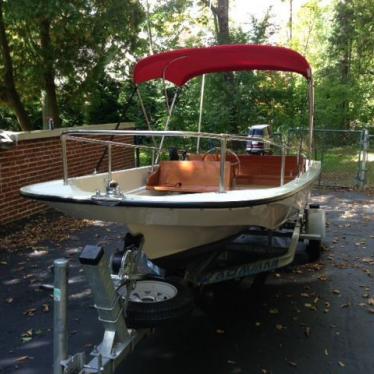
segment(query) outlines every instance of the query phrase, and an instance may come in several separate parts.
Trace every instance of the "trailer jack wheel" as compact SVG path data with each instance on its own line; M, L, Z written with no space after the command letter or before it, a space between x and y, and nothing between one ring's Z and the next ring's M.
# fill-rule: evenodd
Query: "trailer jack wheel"
M191 291L181 282L173 279L163 279L156 278L137 281L135 287L130 293L127 309L126 320L128 327L133 328L144 328L155 327L166 324L172 320L181 318L190 312L193 307L193 299ZM123 296L122 292L126 290L121 288L118 292Z

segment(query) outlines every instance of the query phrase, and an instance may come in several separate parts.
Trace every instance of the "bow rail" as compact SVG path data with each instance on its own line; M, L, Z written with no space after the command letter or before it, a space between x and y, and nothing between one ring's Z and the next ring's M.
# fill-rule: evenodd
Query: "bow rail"
M225 165L226 155L228 151L227 144L228 141L234 141L245 142L253 140L259 140L259 137L255 137L221 133L221 134L214 133L183 131L165 131L143 130L68 130L63 132L61 136L63 163L63 178L64 184L68 184L67 140L107 146L108 156L108 183L112 182L112 146L149 150L152 152L152 161L151 163L152 171L160 158L161 153L165 150L157 146L151 146L140 144L133 144L125 142L92 138L92 136L114 136L118 137L125 136L140 136L153 138L158 137L162 138L166 137L187 138L207 139L220 141L220 147L216 147L220 152L220 171L219 192L225 192L224 182L225 178ZM281 156L280 185L284 185L285 163L285 159L286 153L292 148L284 144L278 144L268 140L261 138L261 142L266 143L281 150ZM300 147L298 153L298 160L302 155Z

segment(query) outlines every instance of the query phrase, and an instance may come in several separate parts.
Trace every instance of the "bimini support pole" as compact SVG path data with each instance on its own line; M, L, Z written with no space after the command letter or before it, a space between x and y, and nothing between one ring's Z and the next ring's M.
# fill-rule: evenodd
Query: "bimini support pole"
M203 108L204 97L205 85L205 79L206 75L204 74L203 73L202 78L201 88L200 99L199 113L198 128L198 133L202 132L201 131L202 118ZM196 152L199 153L200 147L200 137L199 135L197 139Z
M309 109L309 160L312 160L313 156L314 142L314 105L315 107L314 100L314 83L312 75L311 75L308 81L308 87Z
M280 180L280 186L283 186L284 184L285 169L286 153L285 147L282 141L282 145L281 152L282 152L281 159L281 163Z
M63 165L63 181L64 185L67 185L68 183L68 167L67 156L67 152L66 135L64 134L62 135L61 136L62 153Z
M153 131L147 112L145 108L144 104L139 87L137 85L136 90L137 94L139 99L139 101L144 117L145 120L149 131ZM158 146L157 145L154 137L152 135L152 139L154 147Z
M164 131L168 131L168 128L170 123L171 117L173 113L175 106L176 100L179 94L180 90L180 88L178 87L173 97L168 114L168 116L164 127ZM160 158L165 136L162 136L159 146L158 152L155 163L157 164L158 163Z
M225 175L226 169L225 171L226 161L227 141L226 137L221 138L221 146L220 151L221 149L220 158L220 171L219 188L219 192L224 194L225 190Z

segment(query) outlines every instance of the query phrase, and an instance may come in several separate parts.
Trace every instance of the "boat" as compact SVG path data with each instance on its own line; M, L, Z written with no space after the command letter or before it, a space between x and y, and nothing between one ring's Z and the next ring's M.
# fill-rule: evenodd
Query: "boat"
M63 154L64 175L62 179L21 187L21 194L26 197L43 201L53 208L71 216L126 224L130 233L135 236L141 234L143 239L142 248L152 262L166 266L175 259L181 259L181 266L185 268L195 256L206 251L219 250L220 246L215 244L237 236L250 227L259 227L263 230L273 231L278 229L294 215L305 208L313 184L320 174L321 163L313 159L313 120L314 102L313 81L311 67L305 58L295 51L280 47L260 45L227 45L201 48L183 49L156 54L138 61L134 71L134 81L137 87L149 81L159 79L170 82L176 86L175 94L170 104L164 130L154 131L145 115L148 130L73 130L64 132L61 137ZM192 78L210 73L251 70L282 71L300 74L307 80L309 104L309 141L307 154L303 154L300 147L294 154L283 144L271 143L271 147L278 150L270 155L248 155L245 151L245 143L252 138L245 135L221 134L202 132L200 126L196 132L168 130L169 125L180 90ZM108 172L69 178L66 148L69 140L107 145L109 163ZM137 148L152 153L150 165L115 171L110 170L111 148L121 146ZM176 151L169 160L165 160L165 139L170 138L188 138L196 141L196 151L185 154L182 160ZM149 139L141 145L127 144L114 140L114 138L134 136ZM199 146L202 140L214 142L215 146L211 149L203 151ZM243 154L230 149L232 142L243 143ZM142 100L142 109L146 114Z

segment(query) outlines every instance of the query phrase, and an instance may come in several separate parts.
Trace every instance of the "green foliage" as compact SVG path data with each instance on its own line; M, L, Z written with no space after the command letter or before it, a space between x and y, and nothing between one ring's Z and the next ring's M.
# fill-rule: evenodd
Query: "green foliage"
M131 74L134 58L149 54L151 48L156 52L178 48L217 44L212 12L207 7L208 1L162 0L157 2L132 0L66 0L13 0L4 2L5 20L11 48L17 86L35 129L41 127L41 100L42 78L45 71L44 61L49 59L53 63L60 113L63 125L87 123L114 122L120 119L135 122L138 128L147 128L140 106L133 103L124 114L124 108L133 89ZM337 128L351 128L374 124L374 87L373 83L374 67L374 0L335 0L327 7L317 0L309 0L301 8L298 14L294 14L292 48L305 55L313 67L316 89L316 127ZM258 123L271 123L276 131L286 132L289 128L307 126L307 87L303 78L288 73L238 72L231 76L219 74L208 75L206 79L203 118L203 131L246 133L248 126ZM171 129L197 130L201 78L195 78L184 87L178 99L175 113L170 124ZM276 27L269 8L261 18L250 17L248 30L230 25L230 42L235 43L271 44L280 30ZM165 87L162 81L141 85L142 96L153 127L161 129L166 122L167 107L164 96ZM40 23L47 19L50 23L51 49L42 51L40 44ZM15 129L14 116L3 106L0 110L0 127ZM176 89L167 85L169 101ZM3 69L0 62L0 78Z
M127 70L130 62L129 58L139 43L138 35L144 15L143 10L138 1L109 0L104 2L100 0L77 0L59 1L33 0L31 5L29 0L13 0L6 3L6 19L7 31L9 35L16 78L17 88L30 110L31 118L39 113L41 119L40 95L44 85L43 79L46 69L45 61L50 61L54 72L61 115L64 125L71 125L81 123L86 120L95 121L117 120L119 87L113 82L112 76L123 76L123 72ZM41 23L48 22L51 44L48 50L42 48L40 42ZM104 112L99 111L100 104L104 106ZM92 120L94 114L97 120Z
M325 57L329 64L321 72L319 88L321 96L319 100L323 122L328 123L330 127L349 128L366 125L373 125L374 111L374 91L372 83L374 72L374 33L374 0L352 0L350 1L338 1L335 6L331 31L327 38L328 50Z

